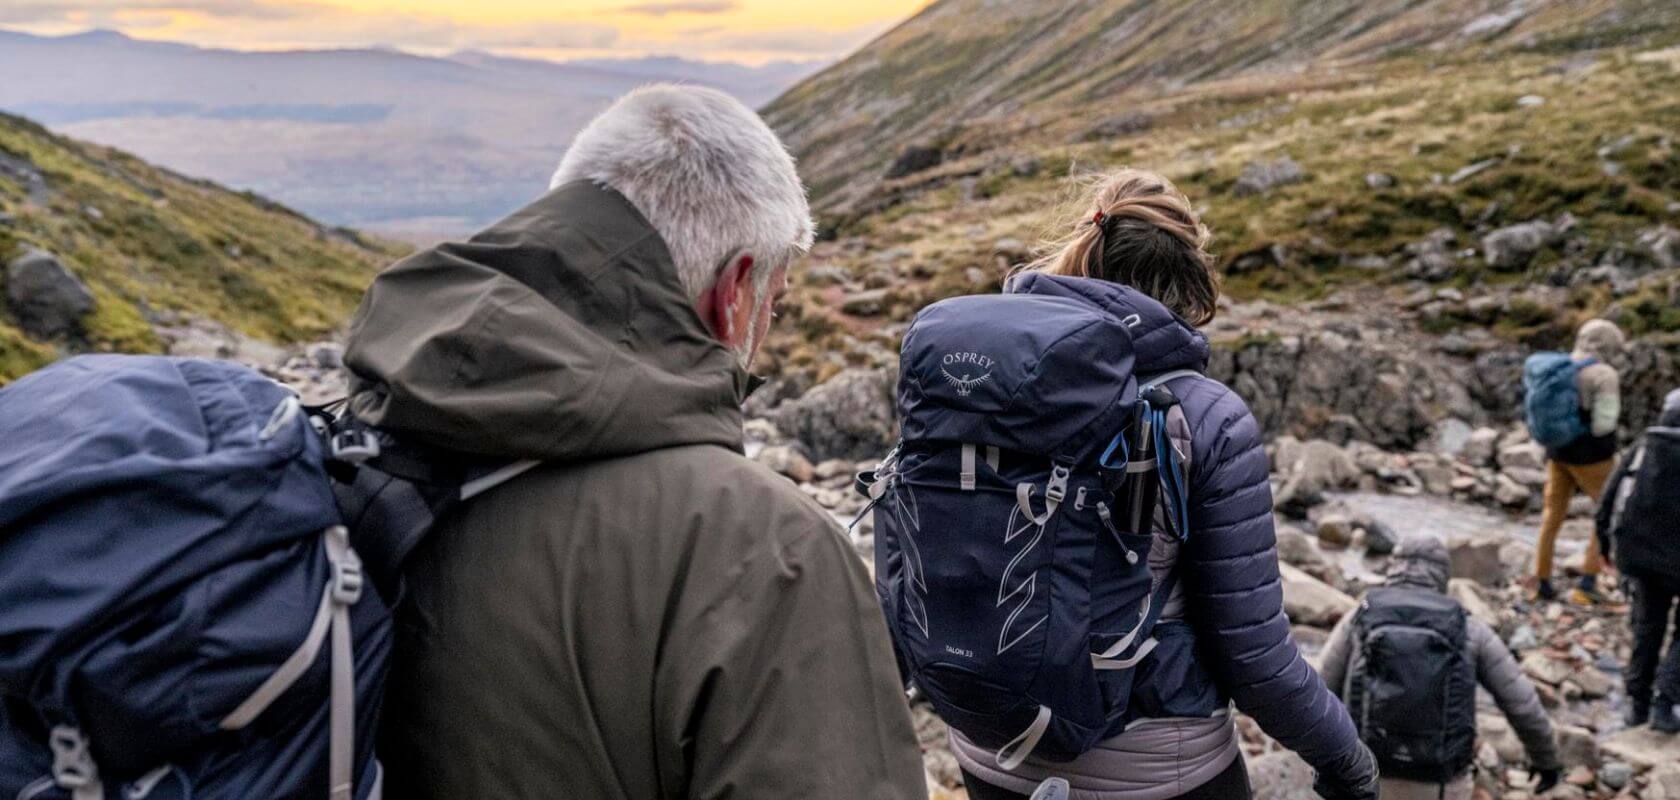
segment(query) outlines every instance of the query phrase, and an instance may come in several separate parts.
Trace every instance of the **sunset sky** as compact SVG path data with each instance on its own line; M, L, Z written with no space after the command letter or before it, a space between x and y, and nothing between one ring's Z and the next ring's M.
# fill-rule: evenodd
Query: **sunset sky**
M93 28L114 29L135 37L244 49L386 46L427 53L472 49L560 59L660 54L751 63L785 59L802 60L833 58L851 50L928 4L926 0L513 0L0 0L0 26L42 34L70 33Z

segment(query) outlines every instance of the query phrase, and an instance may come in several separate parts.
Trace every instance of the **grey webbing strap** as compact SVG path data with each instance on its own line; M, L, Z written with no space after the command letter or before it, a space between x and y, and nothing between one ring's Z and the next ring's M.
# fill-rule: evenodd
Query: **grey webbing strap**
M1186 369L1173 371L1157 376L1152 376L1140 387L1140 391L1150 388L1164 386L1171 381L1186 377L1201 377L1202 373L1195 370Z
M1148 621L1150 609L1153 597L1145 594L1142 606L1139 611L1139 623L1128 633L1102 652L1092 655L1093 665L1099 665L1103 662L1113 659L1128 648L1139 636L1144 625Z
M463 484L460 490L460 499L465 500L470 499L510 480L540 465L541 461L531 460L526 460L510 464L482 477Z
M987 446L985 458L986 462L995 474L1000 471L1001 457L1000 449L995 446Z
M965 443L961 447L961 459L960 490L965 491L972 491L976 490L977 452L977 445Z
M1027 729L999 749L996 755L996 763L1003 770L1012 771L1021 765L1036 747L1049 727L1053 715L1049 708L1041 705L1034 720Z
M349 544L347 530L339 525L328 530L326 539L328 556L334 566L334 578L328 589L332 598L332 632L329 763L329 800L354 800L354 763L355 709L354 658L349 609L361 599L362 583L360 560Z
M219 724L223 730L240 730L247 726L293 685L313 664L330 633L332 639L331 664L329 770L329 800L352 800L354 793L354 729L355 723L354 658L349 611L360 599L364 581L360 559L349 545L348 532L343 526L333 526L323 534L327 556L332 568L332 577L323 592L322 599L305 640L253 693Z
M1156 459L1150 458L1151 459L1134 460L1127 463L1125 472L1129 474L1148 472L1156 469L1157 463Z
M1142 643L1134 654L1124 659L1115 660L1099 659L1093 656L1093 668L1097 670L1112 670L1129 669L1135 666L1147 657L1159 644L1158 640L1152 637Z

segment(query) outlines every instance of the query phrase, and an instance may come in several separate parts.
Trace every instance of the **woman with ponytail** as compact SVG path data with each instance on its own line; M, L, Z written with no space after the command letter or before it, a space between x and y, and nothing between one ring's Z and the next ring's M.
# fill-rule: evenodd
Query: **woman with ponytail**
M1032 760L1012 771L1001 771L991 753L953 732L954 748L974 800L1020 800L1045 778L1067 778L1074 800L1239 800L1253 796L1230 709L1233 704L1279 742L1300 754L1318 772L1317 791L1328 800L1375 800L1378 782L1375 760L1359 739L1347 711L1297 650L1284 613L1266 458L1258 424L1240 396L1205 375L1210 345L1197 328L1212 321L1217 311L1220 282L1207 246L1211 236L1188 199L1163 176L1141 170L1123 170L1104 179L1065 237L1010 279L1010 291L1052 293L1082 290L1096 302L1123 305L1131 324L1139 377L1178 375L1164 384L1181 403L1168 428L1189 472L1189 537L1182 542L1160 534L1149 558L1152 572L1176 571L1177 584L1156 631L1160 644L1137 666L1125 731L1068 764ZM1047 279L1046 275L1082 277L1105 283L1084 285Z

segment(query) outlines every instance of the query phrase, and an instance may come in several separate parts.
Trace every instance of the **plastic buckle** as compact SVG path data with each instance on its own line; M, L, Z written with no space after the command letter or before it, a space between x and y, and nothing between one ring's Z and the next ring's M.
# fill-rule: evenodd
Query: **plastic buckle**
M52 776L56 784L61 788L73 790L88 786L97 781L98 772L91 755L87 740L78 729L67 726L56 726L50 731L49 746L52 753Z
M334 564L334 572L332 593L335 602L345 605L355 605L359 600L363 590L365 578L361 562L352 554Z
M1060 465L1053 467L1051 478L1046 487L1046 496L1051 502L1059 504L1066 496L1067 484L1071 473L1068 467Z
M330 442L330 450L334 459L353 464L359 464L379 456L381 450L378 440L371 431L363 430L346 430L334 434Z

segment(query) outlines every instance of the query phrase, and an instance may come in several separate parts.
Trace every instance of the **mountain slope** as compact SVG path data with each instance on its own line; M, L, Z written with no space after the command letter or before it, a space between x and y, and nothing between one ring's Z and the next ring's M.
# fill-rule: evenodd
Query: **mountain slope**
M1165 4L1142 0L1052 0L1027 4L1002 0L941 0L841 63L801 83L766 108L766 116L794 148L823 208L847 208L866 191L868 182L907 144L984 147L1002 139L1075 137L1094 122L1212 82L1259 76L1315 73L1326 76L1388 56L1419 54L1432 58L1448 54L1478 56L1508 49L1557 50L1671 34L1680 6L1665 0L1548 0L1524 3L1501 0L1190 0Z
M0 265L33 248L53 254L92 291L95 306L81 321L79 330L55 341L41 341L22 333L17 313L0 290L0 383L70 350L156 352L164 345L153 326L190 318L206 318L253 337L292 342L328 333L343 323L374 273L401 250L345 230L327 228L258 196L236 192L160 169L127 154L58 136L27 120L0 113Z

